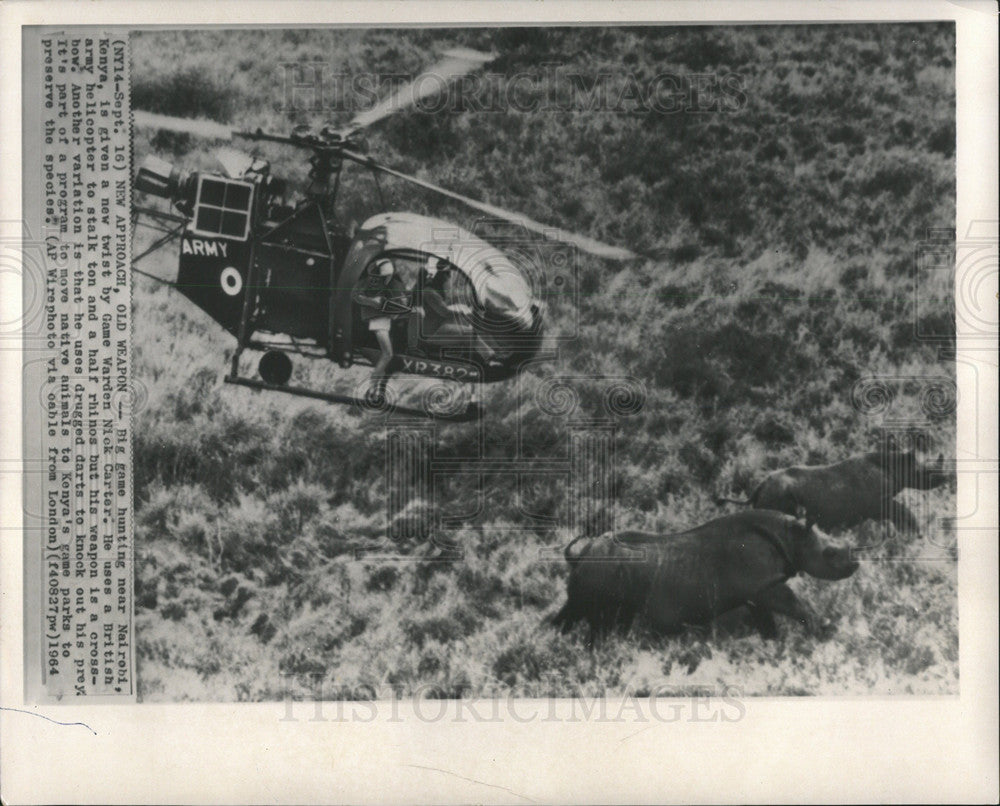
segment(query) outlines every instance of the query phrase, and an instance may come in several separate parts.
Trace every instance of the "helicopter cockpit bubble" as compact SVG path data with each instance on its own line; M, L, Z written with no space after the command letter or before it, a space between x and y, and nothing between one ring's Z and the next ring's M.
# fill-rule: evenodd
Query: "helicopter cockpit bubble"
M488 316L506 323L513 329L530 328L532 321L532 295L527 280L509 263L499 271L490 266L491 272L482 274L476 290Z
M477 329L494 337L531 336L538 325L540 318L540 306L533 291L532 278L537 269L522 261L517 263L505 253L481 241L455 245L450 256L453 263L465 275Z
M407 287L430 265L449 276L441 285L441 294L458 322L492 347L489 365L483 373L487 381L513 376L524 361L537 354L542 344L542 306L533 292L534 269L512 260L503 252L472 233L444 220L405 212L377 214L365 221L356 234L355 244L346 260L339 282L345 287L354 287L369 260L390 253ZM337 320L350 323L352 314L349 300L337 310ZM468 337L456 335L455 342L469 343ZM411 262L413 267L412 280L407 268Z
M460 276L463 282L451 283L453 309L465 311L465 322L478 335L478 344L487 345L489 361L484 371L484 378L489 381L511 376L540 349L542 341L542 311L540 303L535 299L529 279L530 269L516 264L503 253L491 246L476 243L471 249L466 245L458 245L451 251L449 264L456 270L447 273Z

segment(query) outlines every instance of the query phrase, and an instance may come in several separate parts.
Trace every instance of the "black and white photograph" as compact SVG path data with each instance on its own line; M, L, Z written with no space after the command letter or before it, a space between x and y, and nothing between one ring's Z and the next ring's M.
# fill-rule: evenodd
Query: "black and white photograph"
M959 689L956 569L954 301L950 273L924 268L955 253L955 34L952 22L886 24L544 28L146 31L132 34L134 334L137 665L139 700L248 701L323 698L589 697L612 694L869 695L955 694Z
M998 216L996 7L985 2L829 3L634 1L183 3L12 1L0 5L0 151L5 179L0 208L0 799L5 803L73 802L284 803L996 802L998 790Z

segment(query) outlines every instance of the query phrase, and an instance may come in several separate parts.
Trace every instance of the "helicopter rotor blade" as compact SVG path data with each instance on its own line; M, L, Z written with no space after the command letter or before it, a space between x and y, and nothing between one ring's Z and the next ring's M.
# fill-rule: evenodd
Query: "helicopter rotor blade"
M231 140L234 134L233 130L226 126L213 121L201 119L190 119L164 115L135 109L132 113L134 125L138 127L152 128L190 134L209 139Z
M478 69L495 58L495 54L489 54L465 48L456 48L444 52L444 59L426 70L415 78L408 84L400 88L368 110L355 116L343 131L345 137L355 133L390 115L414 105L422 99L443 91L449 81Z
M369 157L344 150L343 156L367 167L398 178L457 201L495 217L522 226L528 230L539 234L550 240L571 243L583 251L602 258L617 260L631 260L640 256L626 249L606 244L590 237L564 230L532 220L521 214L516 213L479 201L394 169L376 162Z

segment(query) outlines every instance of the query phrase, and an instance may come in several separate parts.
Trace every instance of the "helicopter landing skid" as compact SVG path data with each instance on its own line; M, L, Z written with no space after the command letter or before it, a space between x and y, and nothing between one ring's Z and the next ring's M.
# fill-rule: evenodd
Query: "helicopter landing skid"
M336 403L354 406L363 412L375 415L398 415L412 417L419 417L450 422L466 422L478 419L481 415L479 404L471 403L462 411L451 414L436 414L430 411L388 403L380 406L362 398L346 395L319 391L303 387L273 384L240 376L227 375L223 378L226 383L243 386L259 390L274 391Z

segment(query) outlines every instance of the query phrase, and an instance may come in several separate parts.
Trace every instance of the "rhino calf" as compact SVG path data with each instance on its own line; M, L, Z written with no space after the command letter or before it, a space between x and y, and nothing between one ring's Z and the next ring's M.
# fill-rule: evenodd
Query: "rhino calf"
M793 515L804 509L808 517L824 530L854 527L866 520L889 520L902 532L916 537L919 533L919 523L907 506L893 499L904 489L929 490L943 485L949 478L943 471L943 456L933 463L919 461L914 452L891 449L860 454L833 464L814 466L795 466L773 472L764 478L746 501L720 497L715 501L750 505L758 509L775 510Z
M663 535L635 532L609 533L593 538L579 538L568 545L564 553L570 568L566 603L551 621L565 633L583 619L590 625L590 642L611 628L626 630L638 615L655 631L673 634L688 625L706 625L718 616L746 604L756 625L767 636L775 635L774 613L782 613L800 622L814 635L826 629L812 609L796 597L785 581L801 572L826 580L845 579L859 568L847 547L835 546L807 522L775 511L756 510L727 515L685 532Z

